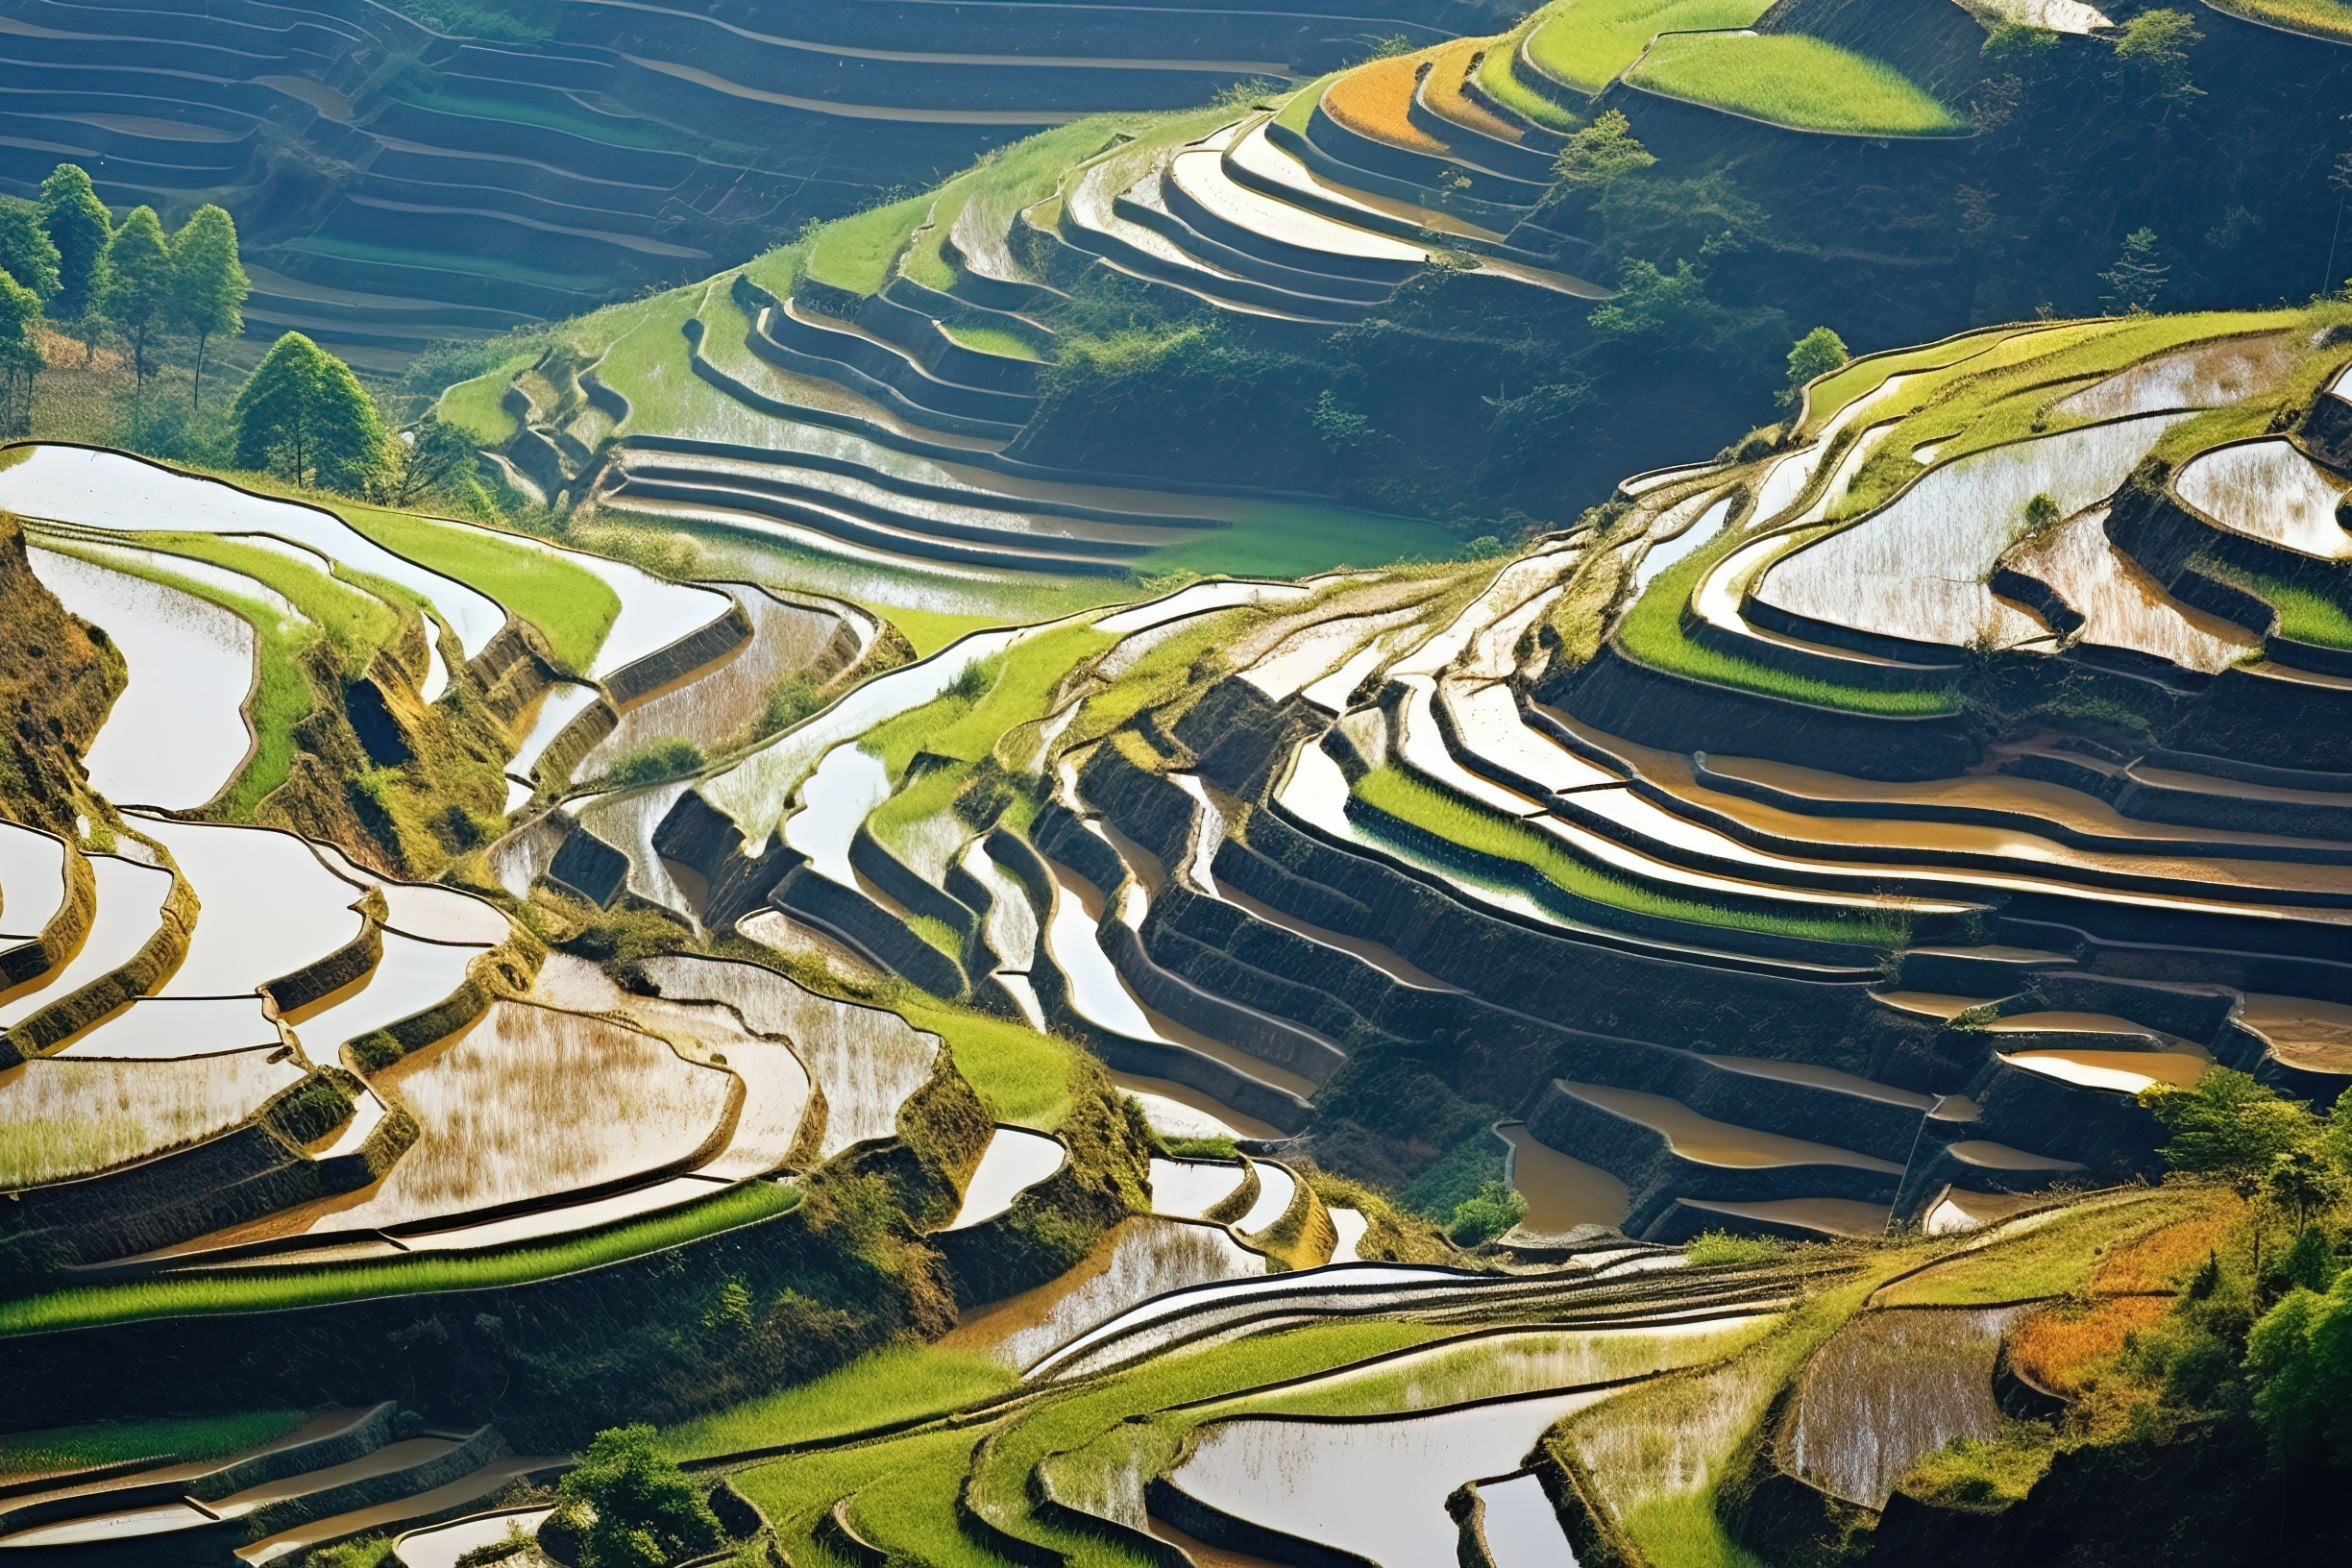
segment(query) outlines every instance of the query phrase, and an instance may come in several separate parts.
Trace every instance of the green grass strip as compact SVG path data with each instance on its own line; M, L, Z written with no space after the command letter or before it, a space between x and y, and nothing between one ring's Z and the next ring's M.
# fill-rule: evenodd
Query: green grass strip
M385 548L475 588L541 629L556 661L574 672L588 669L620 609L619 598L600 577L551 551L492 530L348 502L335 508L355 528Z
M2292 640L2331 648L2352 649L2352 609L2347 609L2346 598L2352 598L2352 576L2342 583L2343 598L2333 597L2322 591L2200 554L2191 564L2200 573L2238 587L2269 603L2279 613L2277 634Z
M174 1416L107 1421L0 1436L0 1481L152 1458L195 1462L221 1458L279 1438L307 1418L308 1411L295 1409L261 1409L195 1416Z
M1526 83L1518 73L1518 54L1525 39L1560 8L1556 5L1529 14L1512 32L1490 41L1475 72L1476 82L1488 97L1537 125L1560 132L1572 132L1581 128L1581 119Z
M1832 708L1885 717L1932 717L1959 711L1959 700L1948 689L1884 690L1846 685L1793 674L1693 642L1683 631L1682 611L1703 573L1743 541L1732 534L1718 544L1695 553L1661 573L1621 621L1616 635L1625 651L1643 664L1705 682Z
M1527 44L1528 55L1549 77L1594 95L1634 61L1655 36L1662 32L1746 28L1770 9L1771 0L1570 0L1533 30Z
M661 1448L674 1458L684 1460L790 1443L811 1442L943 1412L1001 1391L1018 1380L1015 1372L988 1356L927 1345L894 1344L870 1353L810 1383L776 1390L695 1418L661 1433Z
M1113 645L1117 638L1085 624L1075 624L1030 635L981 665L960 686L986 685L976 692L953 690L870 731L859 743L862 749L882 757L894 777L902 774L918 750L968 763L981 759L1009 729L1042 717L1053 691L1075 666Z
M282 596L317 625L336 650L344 673L355 675L364 671L376 652L398 637L403 623L401 612L374 594L333 577L322 567L311 567L276 550L217 535L162 532L135 536L140 546L214 564L252 578Z
M1370 806L1479 854L1525 865L1572 896L1649 917L1708 926L1757 931L1805 940L1893 947L1905 939L1907 929L1901 919L1855 913L1814 918L1730 908L1670 895L1602 871L1568 852L1557 840L1522 822L1482 810L1394 767L1380 767L1357 780L1352 792Z
M393 1260L315 1267L256 1268L232 1273L151 1278L57 1291L0 1304L0 1336L160 1318L277 1311L383 1297L503 1287L587 1269L705 1237L787 1212L801 1200L797 1190L756 1181L689 1205L597 1234L478 1254L421 1254Z
M1962 122L1948 109L1892 66L1814 37L1790 34L1751 37L1716 34L1659 37L1627 80L1633 85L1778 124L1811 130L1871 135L1920 135L1946 134L1962 129Z

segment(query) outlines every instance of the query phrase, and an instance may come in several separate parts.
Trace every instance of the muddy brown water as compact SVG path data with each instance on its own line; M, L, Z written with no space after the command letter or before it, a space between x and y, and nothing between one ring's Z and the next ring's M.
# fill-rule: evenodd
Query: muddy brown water
M1714 1120L1667 1096L1564 1081L1562 1085L1581 1099L1663 1134L1677 1154L1702 1164L1756 1167L1825 1163L1899 1175L1901 1166L1845 1149Z
M1521 1122L1498 1127L1495 1133L1511 1147L1510 1180L1513 1188L1529 1201L1529 1211L1522 1227L1538 1234L1559 1234L1580 1224L1618 1225L1629 1213L1629 1192L1624 1183L1605 1171L1552 1148L1535 1139Z
M2317 1072L2352 1073L2352 1006L2291 996L2247 992L2240 1019L2270 1042L2273 1054L2288 1065Z

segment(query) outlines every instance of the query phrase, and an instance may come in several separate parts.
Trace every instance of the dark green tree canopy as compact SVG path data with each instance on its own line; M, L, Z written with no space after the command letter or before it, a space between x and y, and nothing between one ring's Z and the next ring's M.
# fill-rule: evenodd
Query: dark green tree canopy
M231 215L217 205L208 204L198 208L172 238L172 315L174 327L192 335L233 335L243 331L242 308L251 287L240 262L236 231Z
M59 292L52 308L61 319L78 319L92 306L112 232L111 216L96 195L86 173L78 164L60 164L43 183L37 202L44 230L59 254Z
M1838 369L1849 361L1850 355L1844 340L1830 328L1820 325L1796 341L1787 356L1789 382L1783 401L1793 403L1801 393L1801 389L1814 379Z
M640 1424L602 1432L558 1485L562 1500L594 1514L581 1522L579 1568L655 1568L715 1550L723 1538L719 1523L695 1483L656 1449L654 1428Z
M0 198L0 268L45 304L59 295L61 253L43 227L41 210L35 203L19 198Z
M236 463L242 468L276 472L300 484L314 484L348 494L362 494L391 462L390 445L375 404L346 363L326 353L301 332L288 332L280 338L240 388L232 409Z
M135 371L143 380L146 369L149 338L164 329L171 301L173 271L171 249L154 208L142 206L133 210L107 245L97 303L99 310L133 345Z

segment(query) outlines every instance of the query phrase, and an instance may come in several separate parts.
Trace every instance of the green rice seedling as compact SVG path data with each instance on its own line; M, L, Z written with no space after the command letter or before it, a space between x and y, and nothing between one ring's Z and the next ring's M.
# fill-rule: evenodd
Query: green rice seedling
M771 1217L797 1206L799 1191L756 1181L651 1217L586 1236L474 1255L423 1253L396 1260L318 1267L256 1268L232 1274L169 1276L66 1289L0 1304L0 1335L45 1332L116 1322L276 1311L377 1297L497 1288L579 1271L677 1245Z
M1815 130L1874 135L1925 135L1958 132L1963 124L1951 111L1892 66L1811 37L1789 34L1752 37L1720 33L1660 37L1627 78L1631 84L1780 124Z
M304 1421L306 1412L295 1409L257 1409L212 1414L108 1421L0 1436L0 1480L12 1480L148 1458L193 1462L219 1458L273 1440Z
M1904 939L1905 925L1899 917L1861 915L1820 917L1731 909L1667 894L1606 874L1567 852L1556 840L1520 822L1485 812L1393 767L1382 767L1358 779L1353 793L1370 806L1476 853L1527 866L1554 885L1579 898L1658 919L1765 932L1815 941L1895 946Z
M827 1450L751 1466L733 1475L734 1483L776 1525L778 1538L792 1562L838 1560L814 1538L814 1527L834 1503L895 1482L908 1488L937 1493L936 1511L953 1527L953 1489L986 1428L929 1433L868 1446ZM975 1557L969 1545L962 1545L942 1557L922 1556L938 1568L957 1568ZM875 1508L855 1511L853 1520L862 1534L874 1525Z
M1626 652L1642 663L1701 681L1832 708L1888 717L1928 717L1959 711L1959 701L1950 690L1938 688L1886 690L1846 685L1790 673L1693 642L1683 631L1682 610L1703 574L1743 540L1728 534L1718 544L1697 551L1659 575L1620 622L1615 635Z
M315 567L275 550L213 534L159 532L135 535L140 546L219 565L250 577L286 599L320 629L336 649L343 669L349 675L363 673L374 654L399 635L403 621L401 611L379 593L355 586L330 574L324 562ZM414 603L413 596L403 596L396 603Z
M620 610L619 598L601 578L549 550L495 531L349 502L335 508L353 527L388 549L476 588L542 631L557 663L574 670L587 670Z
M1569 0L1531 31L1527 42L1527 55L1550 77L1595 96L1640 56L1655 36L1663 32L1747 28L1769 8L1769 0Z
M508 358L473 379L453 384L443 393L437 407L439 416L480 448L499 448L518 432L520 423L502 404L503 393L512 380L533 362L535 355L524 354Z
M988 1106L992 1119L1050 1132L1066 1117L1073 1102L1072 1080L1078 1047L1069 1041L1035 1031L1022 1023L940 1000L905 986L887 1004L917 1027L946 1039L959 1070Z
M887 281L891 265L931 208L931 196L924 194L874 207L865 211L821 225L810 239L805 261L806 275L817 282L862 295L875 294Z
M1039 348L1028 339L1013 331L992 326L951 322L943 325L943 330L951 340L968 349L1007 357L1035 361L1043 357Z
M965 762L978 762L1006 731L1043 716L1051 695L1072 669L1112 646L1115 638L1088 625L1070 625L1032 634L968 673L968 679L936 699L874 728L859 744L867 752L883 757L894 776L901 775L918 750Z
M2279 614L2278 634L2291 639L2334 648L2352 649L2352 578L2345 579L2339 597L2306 585L2199 555L2193 563L2199 572L2240 587L2269 603Z
M777 1390L698 1417L663 1432L660 1445L674 1459L686 1460L788 1443L809 1443L953 1410L999 1392L1017 1380L1013 1370L983 1355L917 1344L895 1344L872 1352L812 1382Z
M1312 82L1293 92L1277 113L1273 123L1303 135L1322 95L1341 73L1334 72Z

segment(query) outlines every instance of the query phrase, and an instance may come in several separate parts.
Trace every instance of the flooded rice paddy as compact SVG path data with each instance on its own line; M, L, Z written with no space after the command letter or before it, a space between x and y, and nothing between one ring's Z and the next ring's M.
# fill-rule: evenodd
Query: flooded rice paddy
M1989 1440L1998 1435L2003 1420L1993 1394L1992 1376L2001 1335L2027 1308L1981 1310L1899 1309L1867 1312L1850 1321L1816 1354L1801 1380L1789 1435L1797 1473L1836 1496L1873 1508L1883 1507L1898 1479L1921 1456L1959 1436Z
M243 708L256 681L257 640L253 626L234 613L176 588L37 547L29 551L36 574L70 612L104 629L124 654L127 681L86 758L91 787L110 801L174 810L201 807L229 786L253 751L254 738Z
M302 1080L306 1068L280 1052L274 1041L265 1047L229 1054L182 1059L115 1061L38 1058L0 1073L0 1189L19 1188L104 1170L219 1133L245 1119L273 1095Z
M159 930L162 906L173 886L169 872L109 854L89 856L96 895L96 907L88 934L65 963L0 995L0 1028L13 1027L28 1017L127 964Z
M1266 1259L1238 1245L1223 1228L1138 1215L1120 1222L1085 1261L1048 1284L968 1314L943 1343L950 1347L982 1348L1007 1365L1025 1369L1061 1345L1139 1303L1174 1289L1220 1281L1264 1275Z
M1510 1180L1512 1188L1528 1200L1529 1208L1521 1228L1536 1234L1560 1234L1585 1223L1612 1227L1622 1222L1629 1211L1629 1192L1624 1183L1604 1170L1554 1149L1535 1139L1523 1123L1507 1123L1495 1131L1510 1147Z
M250 992L326 957L360 936L365 920L356 908L364 891L330 872L303 839L282 830L187 822L140 816L132 824L168 848L201 905L185 959L157 993L168 996L220 995Z
M1060 1141L1045 1135L1018 1128L998 1126L966 1187L961 1207L945 1230L967 1229L1007 1213L1020 1193L1054 1174L1068 1156Z

